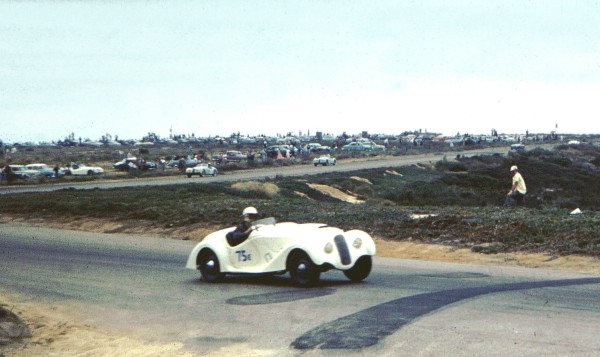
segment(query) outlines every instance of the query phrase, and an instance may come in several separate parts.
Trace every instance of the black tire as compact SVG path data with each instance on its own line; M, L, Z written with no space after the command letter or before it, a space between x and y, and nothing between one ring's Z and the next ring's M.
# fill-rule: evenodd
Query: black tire
M359 282L365 279L370 274L372 267L372 256L361 256L357 261L351 269L343 271L344 275L349 279L354 282Z
M321 272L318 267L314 264L310 258L305 252L297 251L290 256L288 262L288 271L290 272L290 276L295 285L304 287L313 286L319 282Z
M87 173L88 176L90 176L94 175L94 172L91 170L90 169Z
M192 174L187 174L187 177L190 178L192 177Z
M224 274L220 270L220 266L219 261L216 255L211 251L202 251L198 260L198 268L201 274L202 280L209 283L215 283L219 282L224 279Z
M316 167L319 165L316 163L313 165Z
M199 176L202 177L204 176L204 172L202 171L200 171Z

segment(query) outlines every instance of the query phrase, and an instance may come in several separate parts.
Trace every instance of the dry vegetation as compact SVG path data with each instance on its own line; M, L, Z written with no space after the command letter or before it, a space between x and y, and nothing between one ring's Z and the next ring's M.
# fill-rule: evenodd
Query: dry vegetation
M553 255L581 254L600 257L600 248L598 203L600 199L600 182L597 165L600 161L600 150L591 144L577 147L560 147L556 150L536 150L512 153L508 158L498 155L461 158L457 161L441 161L429 167L416 166L368 170L345 173L334 173L298 178L279 178L262 182L242 182L234 184L200 183L193 185L129 189L77 191L71 190L49 193L24 194L0 197L0 213L48 219L100 219L121 222L142 222L147 228L184 230L186 226L218 228L238 224L241 209L248 205L256 206L263 216L273 216L281 220L304 222L319 221L344 228L364 229L376 236L395 241L416 241L447 245L483 253L512 252L516 251L541 252ZM520 166L529 188L526 208L509 209L501 207L510 181L508 170L513 163ZM573 208L579 208L585 213L575 216L568 215Z

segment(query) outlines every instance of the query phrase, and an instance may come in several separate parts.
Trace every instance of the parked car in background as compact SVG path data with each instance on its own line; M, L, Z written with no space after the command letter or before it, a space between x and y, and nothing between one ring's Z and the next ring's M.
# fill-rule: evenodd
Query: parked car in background
M314 166L322 165L325 166L332 165L336 165L336 159L328 154L324 155L322 155L319 157L313 159L313 162Z
M525 149L525 145L520 143L516 143L518 144L512 144L511 147L512 150L523 150Z
M240 162L247 159L247 155L246 155L239 151L231 151L231 150L226 152L225 157L225 161L228 162Z
M306 149L311 152L319 154L319 153L323 154L328 153L331 151L331 148L328 146L321 145L320 143L310 143L306 145Z
M281 153L282 156L285 157L287 151L291 151L291 149L289 145L273 145L275 146L270 146L265 150L268 157L271 158L277 158L278 153Z
M149 170L153 170L157 169L158 165L156 162L152 161L145 161L145 160L141 162L141 170L145 171Z
M343 146L342 146L341 150L344 151L367 151L371 150L371 146L367 144L358 142L352 142Z
M31 170L29 169L24 165L10 165L11 171L12 169L12 174L14 178L23 179L27 179L41 176L41 173L35 170Z
M205 163L200 163L195 166L190 168L187 168L185 172L188 178L193 176L194 175L202 176L209 175L214 176L218 174L218 169L213 166L209 164Z
M142 159L138 159L134 157L135 158L126 158L114 164L113 163L113 168L123 171L136 170L143 170L143 171L156 169L157 165L156 163L150 161L146 161Z
M55 174L54 168L46 164L28 164L25 169L39 172L40 175L46 177L55 177L56 172ZM58 175L59 177L64 176L67 169L65 168L59 168L58 171Z
M173 159L169 161L166 165L167 167L172 168L178 168L181 161L184 167L191 167L195 166L198 162L197 160L189 158L183 158L179 159Z
M368 142L370 143L366 143L370 146L370 150L377 151L384 151L386 149L384 145L380 145L373 142Z
M129 169L133 169L137 168L136 161L137 163L137 158L126 158L124 159L119 161L113 164L113 168L119 170L124 171L128 171Z
M89 176L103 174L104 170L100 167L87 166L83 164L77 163L72 163L70 167L68 169L68 174L76 176L85 176L85 175Z
M306 147L310 152L318 154L325 154L331 152L331 148L329 146L325 146L318 143L311 143L306 146Z

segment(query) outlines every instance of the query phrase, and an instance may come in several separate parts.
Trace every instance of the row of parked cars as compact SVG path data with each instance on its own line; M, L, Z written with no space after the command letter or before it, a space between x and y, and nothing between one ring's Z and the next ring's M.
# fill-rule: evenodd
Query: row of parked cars
M356 142L352 142L341 147L342 152L343 151L383 151L385 150L385 146L376 144L373 142L362 142L358 141Z
M96 175L104 173L104 170L100 167L89 166L78 163L73 163L66 167L60 167L56 170L52 167L46 164L36 163L37 164L19 165L10 165L11 173L14 178L25 179L44 177L59 177L67 175L82 176L87 176Z

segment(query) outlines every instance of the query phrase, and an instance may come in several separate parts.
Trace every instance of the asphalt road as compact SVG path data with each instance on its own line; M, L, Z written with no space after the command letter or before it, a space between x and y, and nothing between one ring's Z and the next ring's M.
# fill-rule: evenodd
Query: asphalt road
M234 171L212 177L204 177L194 176L188 179L185 175L132 179L108 180L97 180L86 182L74 182L53 184L33 185L0 186L0 194L7 194L25 192L44 192L65 189L106 189L126 187L136 187L213 182L232 182L246 180L258 180L280 176L289 177L293 176L314 175L332 171L343 172L366 169L394 167L398 167L426 162L436 162L443 159L445 154L448 160L455 159L457 155L470 156L484 154L505 154L510 149L501 147L459 152L400 156L394 157L375 157L365 160L340 160L335 166L331 166L295 165L272 168L254 169Z
M202 283L197 272L184 269L185 259L195 242L128 235L86 233L42 228L27 228L0 224L0 291L17 292L27 300L76 306L87 321L106 329L125 329L134 337L153 342L182 342L187 350L201 354L232 345L246 345L249 355L253 350L279 356L414 355L491 356L596 355L600 348L600 277L552 271L468 265L376 258L372 274L362 283L352 284L339 272L323 273L320 287L309 289L293 288L287 275L275 277L229 277L218 285Z

